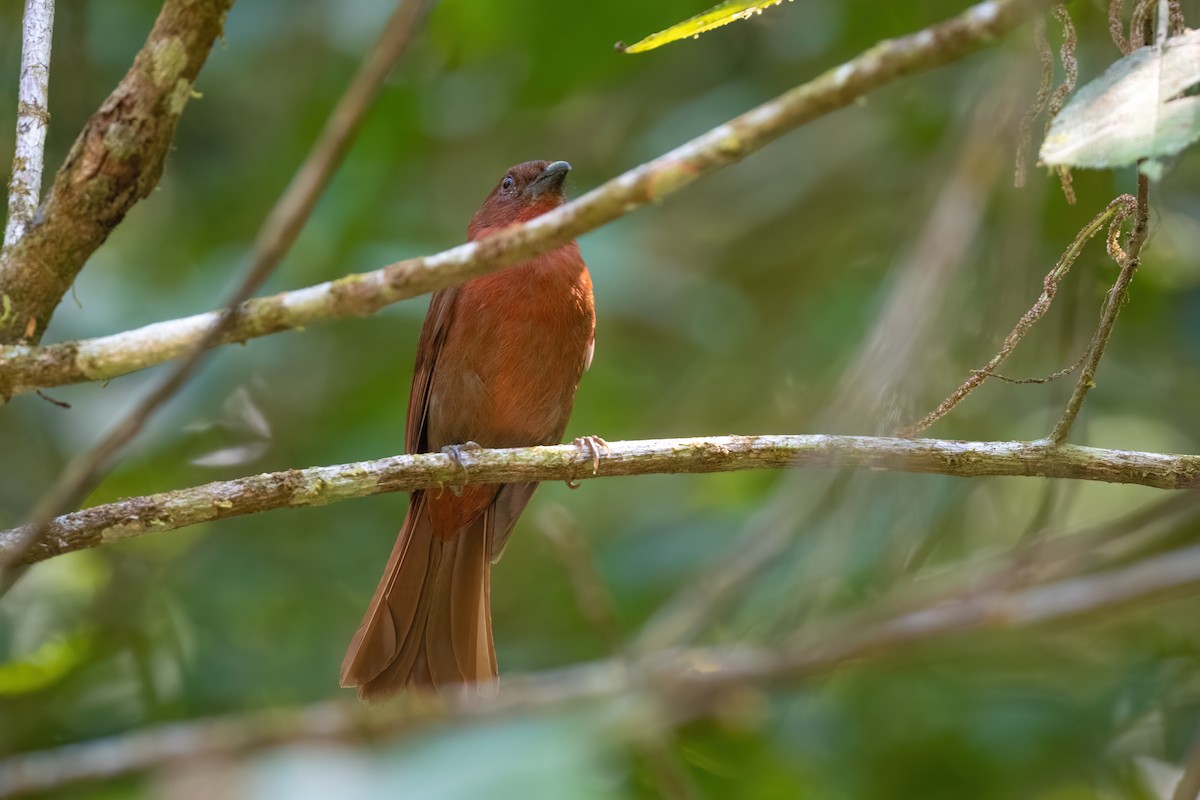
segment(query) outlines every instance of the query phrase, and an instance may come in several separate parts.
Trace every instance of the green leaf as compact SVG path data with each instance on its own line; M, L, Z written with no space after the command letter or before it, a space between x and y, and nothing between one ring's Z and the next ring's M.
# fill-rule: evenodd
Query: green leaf
M728 0L702 13L661 31L653 34L629 46L618 43L616 48L626 53L637 53L649 51L671 42L689 37L697 38L700 34L721 26L762 13L764 9L781 4L783 0L759 0L755 2L746 2L742 0Z
M1189 31L1182 35L1167 39L1161 48L1156 45L1140 48L1116 62L1099 78L1084 86L1055 118L1041 148L1040 156L1043 164L1096 168L1125 167L1143 159L1155 159L1176 154L1200 137L1200 97L1185 95L1187 90L1200 83L1200 31ZM1144 171L1152 177L1162 171L1152 168Z
M47 641L31 653L18 660L0 663L0 696L28 693L41 689L56 682L76 668L91 655L91 635L83 631L77 631L68 635L61 635Z

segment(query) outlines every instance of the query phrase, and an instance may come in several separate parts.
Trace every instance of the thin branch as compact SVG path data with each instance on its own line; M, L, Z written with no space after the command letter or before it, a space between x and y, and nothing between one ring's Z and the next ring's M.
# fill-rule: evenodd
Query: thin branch
M929 473L966 477L1003 476L1038 476L1141 485L1165 489L1200 488L1200 456L1050 445L1046 442L968 442L944 440L822 435L781 435L777 436L730 436L614 442L601 456L597 476L700 473L772 468L844 468ZM17 563L28 563L110 542L273 509L311 506L378 494L461 484L463 471L447 454L431 453L396 456L379 460L270 473L118 501L70 513L53 520L42 540L20 557L20 544L29 536L31 525L0 532L0 556ZM541 447L469 451L460 456L472 484L592 479L592 454L570 444Z
M720 659L716 652L721 682L807 677L848 661L882 655L969 630L1003 630L1096 616L1110 619L1112 611L1151 601L1159 601L1200 591L1200 545L1151 558L1118 570L1073 578L1017 591L993 591L964 596L958 603L937 601L919 609L873 624L869 622L858 627L832 625L823 642L816 637L803 637L773 659L749 658L741 669L734 668L731 657Z
M1158 555L1200 516L1200 492L1176 492L1119 517L1059 535L1046 536L1035 522L1027 528L1016 545L1004 554L989 556L979 563L960 562L952 568L924 573L920 579L890 593L886 605L895 614L930 606L953 602L985 592L1009 591L1127 566L1141 557Z
M1034 19L1033 36L1041 67L1041 79L1037 93L1022 119L1020 126L1015 161L1014 187L1024 188L1027 178L1028 151L1032 144L1032 126L1040 114L1044 111L1049 100L1053 83L1054 67L1054 56L1046 32L1045 18L1040 15Z
M1152 23L1154 10L1157 0L1136 0L1130 24L1130 41L1132 49L1137 49L1150 43L1153 39Z
M913 376L924 375L933 341L939 338L936 321L946 309L954 275L965 268L987 210L987 199L1003 168L995 157L1011 137L1016 98L1006 77L996 73L990 85L971 93L981 98L959 129L946 134L958 151L919 230L890 269L886 299L837 382L837 387L820 415L820 427L876 433L892 429L905 416L918 382ZM825 522L839 503L845 503L846 490L869 476L835 472L817 480L811 475L794 474L780 479L767 499L732 538L728 547L662 604L640 630L634 647L645 652L689 643L717 619L763 571L775 565L796 539Z
M1085 351L1074 364L1042 377L1017 379L994 372L988 372L987 376L1003 382L1017 385L1044 384L1056 381L1073 373L1081 367L1087 356Z
M22 55L18 94L18 109L14 155L8 195L8 215L3 242L5 248L14 244L23 234L32 217L41 194L45 142L49 120L48 91L55 6L54 0L26 0L22 27Z
M1044 280L1043 291L1036 302L1021 318L1005 338L1000 349L986 365L973 371L969 377L931 412L921 419L899 430L897 436L915 436L946 415L980 385L993 376L996 370L1011 354L1036 323L1047 313L1056 294L1058 286L1078 257L1084 245L1108 224L1115 220L1123 220L1133 213L1135 199L1129 195L1122 195L1114 200L1079 232Z
M1169 0L1169 4L1168 13L1170 21L1170 35L1182 35L1187 29L1186 21L1184 17L1180 0Z
M1046 127L1047 132L1053 118L1060 112L1068 95L1074 90L1078 76L1078 65L1075 55L1077 43L1076 35L1070 15L1065 5L1057 4L1052 7L1052 13L1063 28L1063 41L1060 47L1059 55L1064 71L1064 80L1054 91L1049 100Z
M440 724L460 723L547 710L629 694L639 681L679 723L708 713L731 691L747 685L813 679L847 663L911 652L912 647L975 631L1007 630L1093 618L1110 619L1114 611L1200 591L1200 546L1158 556L1126 568L1016 591L989 591L946 601L941 598L913 611L873 620L864 615L829 628L823 636L799 638L774 651L747 647L701 648L660 652L639 662L635 677L622 659L603 660L545 672L506 676L496 699L441 703L398 703L389 707L364 707L342 702L328 702L296 710L279 710L159 726L103 739L13 757L0 764L0 793L9 796L61 788L77 782L104 780L180 762L221 757L243 758L257 749L286 744L390 740ZM636 713L635 704L622 707Z
M638 652L646 653L690 643L714 622L762 571L775 564L802 531L812 530L839 505L852 478L850 473L842 472L830 477L818 503L801 512L787 503L789 496L795 496L794 482L782 481L771 502L758 510L741 529L725 554L676 590L658 608L642 627L633 645Z
M628 657L624 634L619 621L613 596L603 578L577 522L566 509L559 506L550 506L539 515L537 528L547 543L552 554L563 568L575 595L579 609L613 655Z
M1148 200L1149 178L1139 173L1134 224L1127 251L1121 254L1121 269L1117 279L1107 295L1100 322L1087 351L1087 356L1077 384L1062 416L1048 438L1055 443L1062 443L1066 440L1088 393L1095 385L1095 376L1099 362L1104 352L1121 308L1126 300L1130 283L1140 263L1140 255L1148 233L1149 217ZM1110 250L1121 250L1116 244L1115 233L1110 233Z
M239 307L259 288L293 244L317 203L324 189L347 153L365 117L394 65L405 52L432 5L434 0L400 0L374 45L363 60L349 85L326 121L318 138L301 166L268 215L256 237L253 258L240 291L226 305L227 309ZM212 338L193 343L193 348L202 349L212 346L221 339L238 313L226 314L223 328L213 324Z
M1042 0L993 0L971 7L958 16L912 35L882 42L848 62L612 180L567 205L516 228L430 256L404 260L375 271L243 303L229 328L214 343L239 342L332 319L370 314L384 306L467 280L544 252L662 198L727 165L738 162L793 129L853 103L856 99L901 77L945 65L990 44L1047 3ZM0 397L71 383L106 380L178 357L194 348L219 315L215 312L161 323L107 337L40 348L15 346L0 348Z
M1060 58L1064 72L1064 80L1054 91L1048 102L1046 119L1043 135L1043 140L1048 133L1053 120L1061 110L1067 96L1074 90L1078 75L1078 68L1075 52L1077 42L1074 27L1068 10L1065 5L1057 4L1052 7L1053 15L1058 19L1063 29L1063 42L1060 48ZM1071 172L1066 166L1059 166L1054 169L1058 175L1065 198L1069 204L1074 205L1076 201L1072 183Z
M1125 31L1125 25L1122 17L1124 4L1124 0L1110 0L1109 9L1109 30L1113 43L1123 55L1129 54L1133 50Z
M128 73L85 125L57 175L36 218L18 241L4 250L0 266L0 342L39 341L52 314L84 264L137 201L148 196L158 182L182 112L192 94L192 86L222 26L233 0L165 0L161 13Z
M646 695L636 679L641 675L626 645L616 609L616 603L574 518L562 506L551 506L539 516L538 527L556 559L566 572L580 610L614 656L626 663L631 677L631 690ZM669 714L652 712L653 697L648 697L644 704L636 748L644 758L656 784L659 796L673 800L696 800L702 795L675 751L676 737L669 724Z
M265 220L257 236L251 260L230 300L187 354L152 391L120 419L94 447L71 460L46 495L35 507L22 545L0 559L0 568L7 567L47 531L52 519L68 507L78 504L125 446L140 432L151 416L187 382L209 349L233 323L239 307L258 290L293 244L328 181L347 152L361 122L396 60L402 55L433 0L401 0L377 41L365 59L328 119L311 151Z

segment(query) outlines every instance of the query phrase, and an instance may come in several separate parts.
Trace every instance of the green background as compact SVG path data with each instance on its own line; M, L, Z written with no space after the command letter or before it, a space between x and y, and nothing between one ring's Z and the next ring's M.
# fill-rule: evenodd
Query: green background
M1075 232L1118 193L1134 189L1133 171L1076 173L1074 207L1043 169L1011 186L1018 125L1039 79L1028 26L990 50L890 86L657 203L580 239L597 291L597 349L567 433L615 440L734 433L883 433L926 412L995 351ZM706 8L690 0L579 2L445 0L395 73L305 230L264 291L296 288L459 244L473 210L513 162L563 158L575 165L567 188L577 195L850 58L882 38L912 32L963 10L965 1L797 0L744 22L637 57L613 50ZM665 744L706 797L1146 798L1147 759L1179 763L1191 745L1200 698L1195 603L1178 601L1075 625L965 636L802 683L749 690L735 710L683 725ZM0 605L0 753L19 753L186 719L342 698L337 667L388 554L407 499L393 495L224 521L56 559L35 567ZM831 512L813 518L832 476L761 472L609 479L541 488L491 582L501 675L609 657L611 648L586 618L541 529L566 518L582 532L630 636L670 597L743 548L738 537L764 507L795 535L786 552L704 630L699 642L771 644L852 610L1006 550L1025 532L1046 492L1053 492L1052 533L1112 518L1162 497L1150 488L860 473L842 483ZM242 0L197 81L160 184L96 253L54 318L46 343L102 335L215 308L234 283L258 226L310 145L392 7L378 0L293 3ZM221 348L131 448L88 504L261 472L384 457L399 452L415 343L426 305L423 298L354 318ZM238 773L209 773L250 797L563 797L654 796L663 790L638 741L647 725L625 701L448 727L367 748L290 748L253 754ZM1151 240L1074 441L1130 449L1196 453L1200 427L1200 159L1185 151L1154 189ZM16 525L63 465L149 388L161 367L109 382L49 390L69 411L28 394L0 408L0 526ZM55 34L48 164L59 164L77 130L126 70L157 14L158 3L61 0ZM1049 314L1004 369L1016 377L1045 375L1072 363L1085 346L1116 270L1097 242L1085 249ZM989 383L928 434L945 439L1033 439L1048 433L1074 378L1039 387ZM19 48L20 3L0 8L0 153L10 152ZM1073 2L1082 83L1117 58L1100 2ZM947 267L881 336L875 327L898 285L946 255ZM169 793L175 771L70 791L62 796L117 797ZM847 374L866 349L874 355L867 377ZM1173 544L1200 534L1196 522L1180 525ZM1187 2L1188 21L1200 25L1200 3Z

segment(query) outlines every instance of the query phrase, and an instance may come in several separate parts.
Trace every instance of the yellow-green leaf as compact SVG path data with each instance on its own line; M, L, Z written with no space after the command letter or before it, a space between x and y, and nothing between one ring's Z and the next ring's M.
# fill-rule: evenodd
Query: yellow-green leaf
M698 15L649 36L628 47L619 42L616 48L626 53L637 53L649 51L671 42L689 37L697 38L700 34L721 26L762 13L765 8L781 4L783 0L759 0L755 2L747 2L743 0L728 0Z

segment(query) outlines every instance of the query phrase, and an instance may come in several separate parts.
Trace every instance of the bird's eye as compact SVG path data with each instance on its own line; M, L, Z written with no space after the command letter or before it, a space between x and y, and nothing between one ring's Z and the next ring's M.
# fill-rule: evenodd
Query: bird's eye
M502 190L508 191L512 189L515 183L514 179L510 176L506 176L503 180L501 186Z

